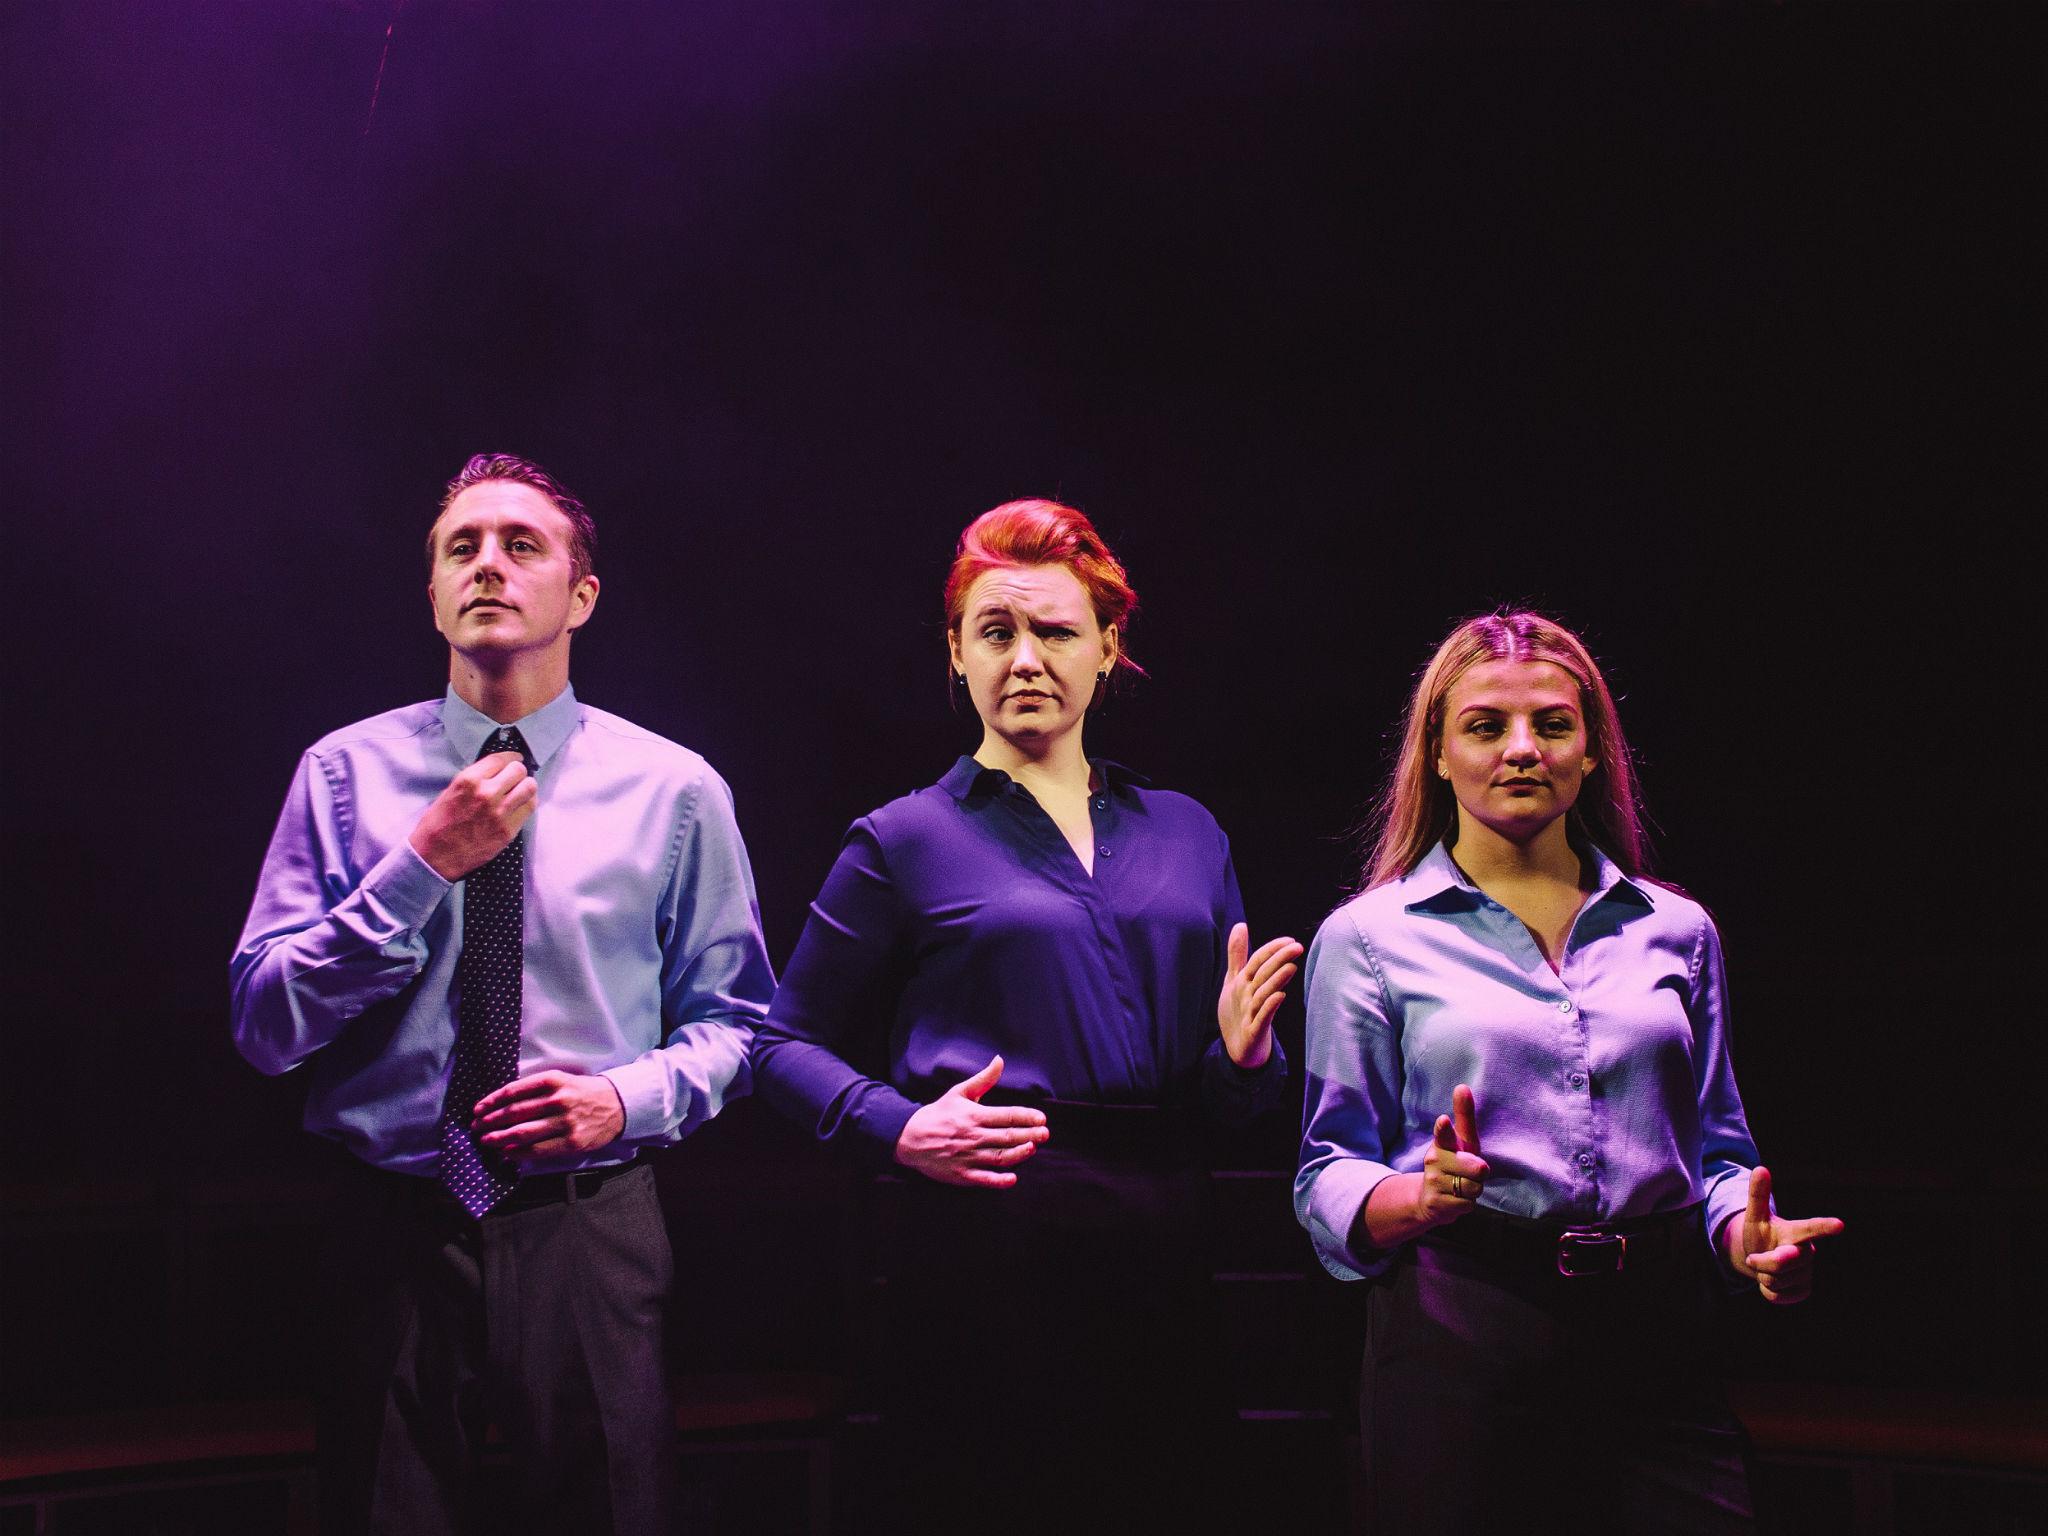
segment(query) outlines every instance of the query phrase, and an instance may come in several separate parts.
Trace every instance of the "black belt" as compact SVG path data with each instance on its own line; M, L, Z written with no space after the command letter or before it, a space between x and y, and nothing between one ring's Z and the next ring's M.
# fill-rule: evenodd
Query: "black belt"
M514 1187L486 1216L493 1216L588 1198L605 1184L642 1166L636 1160L581 1170L523 1176ZM468 1213L436 1178L396 1173L360 1163L356 1165L382 1181L394 1181L409 1196L435 1208L444 1208L467 1218Z
M1506 1270L1556 1273L1568 1277L1612 1273L1664 1263L1690 1243L1705 1252L1703 1203L1674 1211L1608 1222L1587 1222L1525 1218L1481 1208L1422 1236L1421 1243L1477 1257Z
M511 1192L494 1208L493 1214L588 1198L606 1183L634 1171L640 1164L629 1161L590 1169L559 1173L523 1176Z

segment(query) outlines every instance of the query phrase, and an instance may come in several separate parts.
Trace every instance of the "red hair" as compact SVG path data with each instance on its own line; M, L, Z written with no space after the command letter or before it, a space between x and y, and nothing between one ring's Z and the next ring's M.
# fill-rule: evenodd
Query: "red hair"
M1084 512L1049 499L1023 499L1002 504L976 518L961 534L943 592L948 634L958 634L970 590L981 576L994 569L1058 564L1072 573L1087 594L1099 625L1122 632L1138 610L1138 598L1121 564ZM1143 675L1120 643L1115 665Z

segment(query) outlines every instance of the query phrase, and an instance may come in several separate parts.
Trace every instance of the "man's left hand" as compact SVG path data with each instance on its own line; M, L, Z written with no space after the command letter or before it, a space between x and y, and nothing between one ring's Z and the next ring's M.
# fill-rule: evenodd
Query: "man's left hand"
M484 1148L516 1162L593 1152L616 1140L625 1127L624 1107L614 1086L606 1076L550 1070L514 1080L479 1101L473 1111L472 1130Z

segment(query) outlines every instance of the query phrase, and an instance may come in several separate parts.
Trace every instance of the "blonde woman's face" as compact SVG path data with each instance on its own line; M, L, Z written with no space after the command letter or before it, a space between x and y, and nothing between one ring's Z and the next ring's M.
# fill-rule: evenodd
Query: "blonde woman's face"
M1563 816L1575 802L1587 776L1595 768L1576 681L1557 664L1520 658L1479 662L1459 677L1447 692L1436 771L1449 782L1462 811L1513 842L1525 843Z

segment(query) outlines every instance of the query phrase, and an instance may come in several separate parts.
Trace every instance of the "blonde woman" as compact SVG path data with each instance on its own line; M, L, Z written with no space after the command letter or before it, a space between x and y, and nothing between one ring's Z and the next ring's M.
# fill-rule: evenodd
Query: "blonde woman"
M1411 697L1398 765L1376 814L1363 892L1325 920L1308 958L1307 1112L1295 1206L1326 1268L1342 1279L1374 1281L1359 1392L1373 1530L1467 1532L1561 1518L1574 1529L1744 1531L1753 1526L1741 1441L1710 1365L1714 1294L1728 1276L1781 1303L1802 1299L1811 1285L1814 1240L1842 1230L1836 1219L1787 1220L1775 1215L1732 1073L1720 941L1704 907L1644 874L1645 846L1627 743L1601 670L1576 635L1538 614L1511 611L1463 622L1440 645Z

